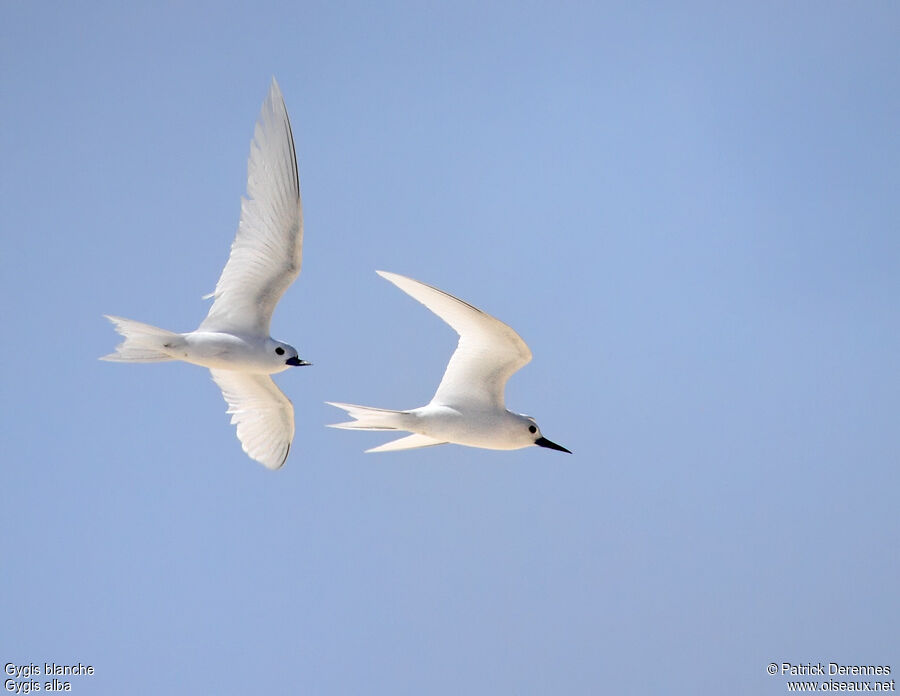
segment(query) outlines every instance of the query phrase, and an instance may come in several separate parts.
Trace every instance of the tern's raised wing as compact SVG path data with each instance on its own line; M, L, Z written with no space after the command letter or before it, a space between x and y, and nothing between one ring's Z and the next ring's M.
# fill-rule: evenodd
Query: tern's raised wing
M268 336L271 317L275 307L285 291L299 274L302 260L302 209L294 144L289 119L280 89L274 79L256 125L248 162L247 198L242 199L240 224L228 260L213 293L214 303L199 330L226 331Z
M280 469L286 460L294 434L294 413L292 403L278 388L268 375L216 369L211 369L212 378L220 388L228 407L227 413L232 415L231 423L237 425L237 436L245 453L253 459L270 469Z
M518 334L506 324L465 302L436 288L398 274L376 271L383 277L434 312L453 328L460 336L457 348L449 362L443 378L431 403L474 406L479 404L494 408L505 408L504 390L508 378L532 359L531 351Z

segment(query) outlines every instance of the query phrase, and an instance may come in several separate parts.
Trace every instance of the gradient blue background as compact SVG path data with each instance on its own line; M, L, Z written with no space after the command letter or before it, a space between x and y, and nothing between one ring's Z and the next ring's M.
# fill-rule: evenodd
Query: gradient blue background
M779 694L786 678L765 675L771 661L900 664L900 474L900 315L900 10L895 2L701 3L124 3L4 2L0 8L0 205L2 209L2 552L0 660L93 664L97 674L72 681L76 693L525 694ZM243 456L209 373L190 364L118 365L98 361L118 340L101 313L118 314L181 331L200 322L237 225L251 131L272 75L280 81L294 126L307 224L303 273L276 310L272 332L315 364L276 377L296 408L297 434L286 468L273 474ZM575 451L492 452L449 446L385 455L362 454L388 437L324 428L342 417L325 399L404 409L428 402L456 340L450 328L373 273L376 268L412 275L472 302L512 325L531 346L535 359L509 382L507 405L537 418L546 436Z

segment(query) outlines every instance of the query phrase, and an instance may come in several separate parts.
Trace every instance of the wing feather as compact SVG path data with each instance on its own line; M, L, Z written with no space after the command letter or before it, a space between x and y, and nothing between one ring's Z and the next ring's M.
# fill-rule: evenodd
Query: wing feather
M237 436L245 453L256 461L273 470L282 467L288 455L294 434L294 413L292 404L268 375L216 369L210 369L212 377L221 390L228 407L227 413L231 415L231 423L237 426Z
M227 261L213 293L214 301L206 318L200 326L201 330L227 331L268 336L271 318L275 307L286 290L297 277L301 269L303 228L301 199L295 149L290 123L280 88L274 79L256 125L248 162L247 197L242 199L240 223Z
M439 440L420 434L412 434L367 450L366 453L370 453L394 451L427 447L446 443L443 441Z
M457 348L449 362L442 380L431 403L470 406L480 404L494 408L505 408L504 388L510 376L530 361L532 354L526 343L511 327L479 309L439 289L401 275L382 271L376 272L424 305L451 326L460 336Z

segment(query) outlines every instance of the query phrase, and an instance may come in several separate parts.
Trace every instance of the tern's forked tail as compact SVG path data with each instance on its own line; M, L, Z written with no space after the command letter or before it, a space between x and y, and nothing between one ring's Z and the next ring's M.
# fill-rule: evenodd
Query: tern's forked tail
M115 330L126 339L116 347L115 352L100 358L102 360L124 362L157 362L175 360L166 348L170 348L181 339L179 334L139 322L114 316L104 315L114 326Z
M409 412L392 410L335 402L325 402L328 404L344 410L355 420L331 425L329 427L345 429L376 430L408 430L408 422L411 417Z

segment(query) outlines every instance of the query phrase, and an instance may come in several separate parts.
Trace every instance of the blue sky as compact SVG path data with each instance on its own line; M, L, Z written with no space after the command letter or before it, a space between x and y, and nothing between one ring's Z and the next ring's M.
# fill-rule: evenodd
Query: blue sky
M900 290L900 11L894 3L210 3L6 3L0 7L1 289L7 329L0 347L4 499L0 655L4 662L92 663L97 674L72 682L77 693L536 694L783 693L786 679L765 675L770 661L898 664L900 605L898 294ZM102 313L112 313L187 332L200 323L236 228L252 128L273 74L284 92L296 139L306 222L304 269L277 309L271 330L315 364L275 379L295 404L298 430L287 466L274 474L244 457L207 371L186 364L118 365L96 361L118 342ZM535 359L507 385L508 406L536 417L547 437L574 450L572 457L540 448L498 453L450 446L378 456L362 453L388 437L324 428L342 417L325 399L404 409L428 402L456 340L450 328L373 273L377 268L407 274L446 289L510 323L529 343Z

